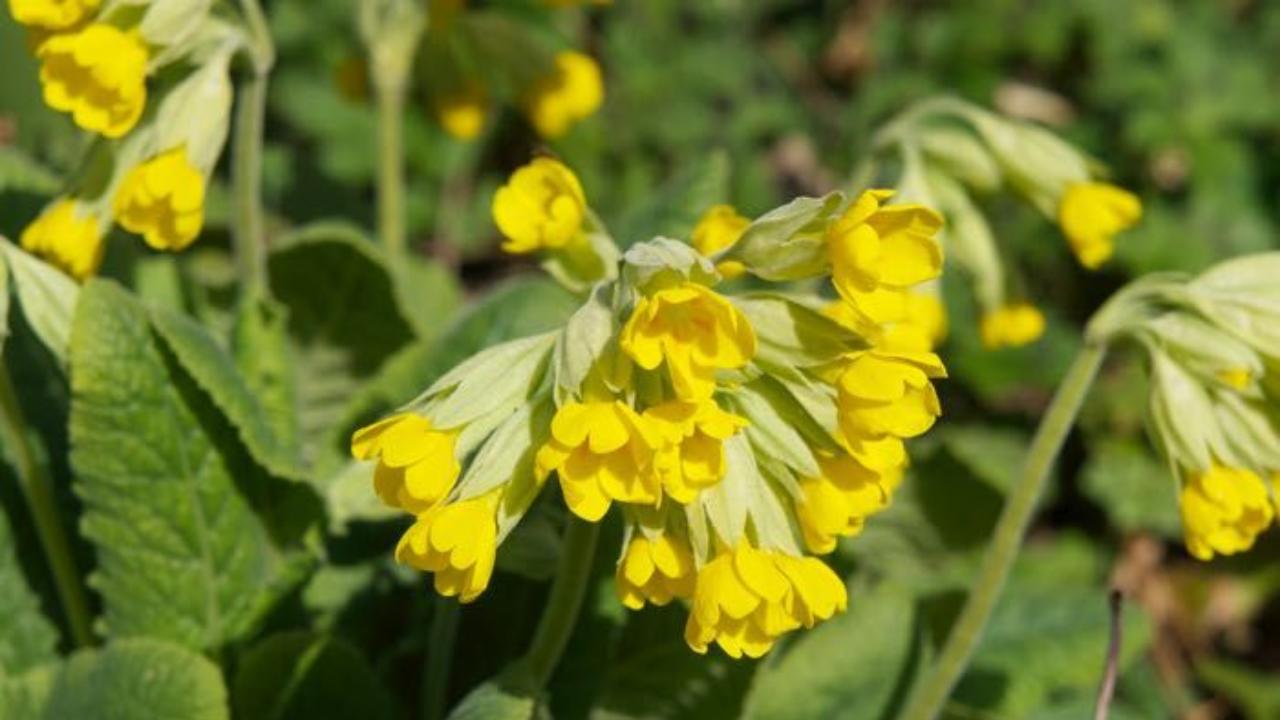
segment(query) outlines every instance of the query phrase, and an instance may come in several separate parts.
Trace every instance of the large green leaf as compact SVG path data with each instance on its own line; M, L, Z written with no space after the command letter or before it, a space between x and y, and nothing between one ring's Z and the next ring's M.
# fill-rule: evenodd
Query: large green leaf
M60 661L35 668L18 675L10 675L0 672L0 718L7 720L37 720L44 717L49 698L61 666Z
M47 720L86 718L102 720L223 720L229 717L226 689L219 668L207 658L171 643L140 638L115 641L100 649L81 651L72 656L60 672L49 695L49 703L41 717Z
M4 513L0 511L0 672L12 675L21 673L56 658L57 632L41 610L39 599L31 590L19 564L13 534Z
M1181 534L1181 522L1178 511L1176 481L1167 467L1156 460L1148 449L1137 441L1120 438L1109 438L1093 444L1081 477L1081 492L1100 505L1117 528L1127 532L1152 531L1168 538L1178 538Z
M217 648L243 635L295 577L300 554L277 547L295 532L291 490L300 486L277 480L250 458L233 427L152 334L145 309L125 291L110 281L93 281L84 287L71 332L71 461L76 478L75 489L85 505L81 529L95 547L99 567L91 580L104 599L103 627L111 637L148 636L167 639L195 649Z
M848 611L798 636L778 660L762 665L747 698L746 718L830 718L875 720L885 715L895 698L900 695L917 643L914 627L914 599L903 587L885 582L864 593L852 591Z
M244 720L286 720L290 718L335 719L360 717L370 720L396 717L392 702L367 662L353 646L339 639L298 631L271 635L248 651L239 666L232 689L233 702L237 718Z

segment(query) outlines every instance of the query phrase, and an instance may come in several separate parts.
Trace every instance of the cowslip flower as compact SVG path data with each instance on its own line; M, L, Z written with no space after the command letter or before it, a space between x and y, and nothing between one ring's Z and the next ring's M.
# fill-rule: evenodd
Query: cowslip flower
M735 244L750 224L751 220L739 214L733 206L725 204L719 204L711 207L704 213L696 224L691 234L691 242L700 253L708 257ZM728 280L742 275L745 271L743 263L735 261L725 261L717 264L717 271Z
M130 170L121 183L114 200L114 212L119 223L128 231L142 235L146 243L155 250L179 251L191 244L199 235L204 221L205 179L203 173L190 162L184 145L161 153Z
M552 71L536 81L525 91L522 106L530 122L542 137L552 139L565 135L573 125L595 113L603 103L604 87L601 69L591 57L575 51L563 51L554 56Z
M687 599L693 596L697 573L694 560L687 541L664 532L652 539L638 531L628 543L616 570L615 583L617 596L624 606L634 610L642 609L647 602L659 606L667 605L673 598Z
M506 184L499 188L492 203L492 215L499 229L507 239L501 248L506 252L524 254L543 249L563 249L581 240L587 213L586 199L581 183L573 172L558 160L540 157L515 171Z
M846 440L853 442L863 438L877 439L885 437L908 438L917 436L928 430L941 412L939 400L930 378L945 377L945 369L936 354L925 352L899 352L877 349L853 353L846 360L839 373L837 381L838 420Z
M640 298L622 331L621 347L636 364L647 370L655 370L665 362L677 398L697 400L709 397L716 389L716 371L742 368L756 353L756 337L751 325L736 307L721 295L698 283L683 282Z
M849 455L818 457L822 474L817 477L802 478L800 482L803 498L797 505L797 513L808 550L821 554L830 552L836 548L837 537L851 537L861 532L868 517L888 507L894 491L901 483L903 472L901 465L878 471L869 469Z
M1191 554L1200 560L1211 560L1215 554L1230 555L1252 548L1257 536L1272 523L1274 512L1266 485L1258 475L1246 469L1227 467L1215 464L1206 471L1189 473L1185 476L1180 496L1180 508L1183 521L1186 547Z
M1013 303L984 314L980 323L980 334L983 345L989 349L1005 347L1018 347L1034 342L1042 336L1045 328L1045 319L1042 313L1033 305L1026 303Z
M726 464L724 442L747 424L745 419L722 409L710 398L699 401L669 401L645 410L644 416L663 437L664 445L656 456L655 464L667 495L681 503L691 502L698 491L712 486L723 478Z
M52 36L40 43L35 53L41 62L40 77L45 103L55 110L70 113L78 126L109 138L120 138L135 126L146 104L147 48L138 35L104 24L92 24L80 30Z
M539 449L536 460L538 478L544 478L553 471L557 472L566 503L576 515L590 521L599 520L608 510L612 501L657 505L661 497L661 482L654 465L655 452L661 447L662 440L653 424L621 400L608 401L572 402L561 406L552 420L550 440Z
M9 9L14 20L20 24L45 30L64 30L77 24L88 17L98 9L101 0L9 0Z
M95 272L101 263L105 247L98 218L71 199L62 199L54 203L22 231L20 245L26 250L45 259L77 280L83 281Z
M873 323L895 322L905 316L906 288L939 277L942 269L942 250L935 237L942 224L942 219L936 212L920 205L883 205L894 193L886 190L869 190L859 196L827 231L827 244L835 287L843 299Z
M1141 201L1131 192L1107 183L1088 181L1069 184L1062 195L1058 208L1058 221L1073 251L1082 265L1090 269L1095 269L1107 261L1114 252L1113 236L1134 225L1142 217Z
M456 596L464 603L472 601L487 588L495 565L498 529L496 515L501 493L496 490L476 498L436 506L419 515L397 546L396 557L399 562L433 574L435 589L442 595L450 597Z
M476 138L484 128L489 112L490 100L484 86L477 82L472 82L457 91L443 95L434 101L434 110L441 127L451 136L460 140L470 140Z
M434 428L428 419L413 413L400 413L376 422L357 431L352 440L352 455L359 460L379 460L374 476L374 485L379 498L387 505L413 513L421 513L440 503L452 489L460 474L460 465L455 455L456 433Z
M934 293L910 291L904 295L902 318L891 323L871 323L850 304L842 300L833 301L823 307L823 313L847 328L862 335L874 346L893 350L916 351L930 351L944 340L948 331L946 310L940 298Z
M817 621L827 619L847 607L847 590L833 571L817 559L797 557L776 551L755 548L745 541L732 550L724 550L699 570L695 588L692 609L686 625L685 639L694 652L704 653L713 641L732 657L762 657L782 635L800 627L812 627Z

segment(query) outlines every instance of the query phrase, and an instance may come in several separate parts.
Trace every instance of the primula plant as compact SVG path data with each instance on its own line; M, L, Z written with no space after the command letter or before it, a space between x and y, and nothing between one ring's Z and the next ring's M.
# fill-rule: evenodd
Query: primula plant
M1267 6L1183 8L1157 1L1114 4L965 4L507 0L7 0L0 29L0 717L7 720L301 718L820 718L1275 717L1276 521L1280 508L1280 268L1259 160L1274 161L1274 81L1256 69L1280 49L1280 13Z

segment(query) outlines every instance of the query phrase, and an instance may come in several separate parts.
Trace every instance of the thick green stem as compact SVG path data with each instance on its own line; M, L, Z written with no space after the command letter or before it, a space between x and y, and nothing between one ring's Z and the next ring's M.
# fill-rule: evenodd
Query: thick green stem
M421 717L425 720L440 720L444 715L449 676L451 671L460 607L456 599L437 595L433 610L427 644L425 665L422 682Z
M530 690L538 694L550 678L568 642L579 613L590 573L599 531L598 523L593 523L571 516L564 535L557 575L525 661L532 686Z
M1011 490L976 578L971 587L965 604L950 633L940 656L899 717L903 720L931 720L939 716L952 690L964 671L979 641L1014 563L1052 467L1087 395L1105 354L1105 344L1087 344L1078 354L1057 392L1034 437L1019 479Z
M402 256L406 252L407 240L405 200L405 177L403 143L403 116L406 92L403 82L375 82L379 120L378 127L378 233L384 247L393 259Z
M44 464L38 459L27 435L27 427L7 369L0 363L0 435L12 453L17 473L65 614L72 641L77 648L92 645L91 617L86 596L74 559L66 526L62 520L53 490L53 482Z
M262 165L265 117L269 74L274 61L274 49L261 8L255 0L241 0L242 12L250 38L248 48L252 71L238 89L233 144L232 171L233 214L232 229L243 297L260 297L266 291L266 244L264 214L262 198Z

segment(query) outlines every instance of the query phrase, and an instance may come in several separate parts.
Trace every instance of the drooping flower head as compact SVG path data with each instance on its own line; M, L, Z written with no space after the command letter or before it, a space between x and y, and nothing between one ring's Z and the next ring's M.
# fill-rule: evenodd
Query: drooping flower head
M1109 260L1114 251L1113 237L1137 223L1142 213L1141 203L1137 196L1126 190L1104 182L1088 181L1069 184L1062 196L1058 208L1058 221L1073 251L1082 265L1093 270Z
M76 124L84 129L111 138L121 137L132 129L141 116L146 103L147 47L137 35L106 24L92 24L82 29L49 37L38 46L36 53L41 62L40 77L45 102L53 109L71 114Z
M83 281L96 272L103 258L104 246L99 219L90 211L72 199L62 199L49 206L40 216L25 228L20 237L20 244L27 251L44 258L77 280Z
M508 253L528 253L543 249L562 249L581 239L587 212L584 191L576 175L559 161L541 156L515 171L510 178L495 194L492 208L494 220L507 240L502 247Z
M1042 336L1045 328L1045 319L1042 313L1033 305L1026 303L1017 303L1004 306L982 316L980 327L980 335L984 346L990 349L1005 347L1018 347L1034 342Z
M931 427L942 410L930 378L945 376L945 371L939 358L934 353L918 352L894 352L883 350L871 350L851 355L841 369L837 382L839 422L845 438L851 442L888 437L908 438L920 435Z
M616 588L619 599L627 608L641 610L647 602L660 606L666 605L674 598L687 599L693 596L697 573L694 559L686 541L668 533L660 533L653 539L638 531L628 543L616 570Z
M97 10L101 0L9 0L10 13L16 22L23 25L53 31L64 30L78 24Z
M552 139L565 135L573 125L595 113L604 101L604 84L600 67L590 56L574 51L566 51L555 54L552 71L537 81L526 91L522 104L530 122L541 136Z
M191 163L184 146L178 146L161 153L130 170L122 182L115 196L114 212L121 225L131 232L141 235L149 246L156 250L177 251L184 249L198 237L204 221L205 175Z
M654 370L665 363L677 398L695 401L709 397L716 388L716 371L742 368L756 353L756 337L750 324L733 304L712 290L698 283L684 282L640 298L622 331L621 347L636 364L647 370Z
M1215 554L1231 555L1251 548L1257 536L1272 523L1274 512L1267 488L1262 479L1249 470L1215 465L1203 473L1191 473L1185 478L1180 496L1180 505L1187 549L1194 556L1202 560L1211 560Z
M388 505L413 513L421 513L440 503L452 489L460 473L460 465L455 456L456 434L434 428L428 419L413 413L402 413L381 420L358 431L352 439L352 453L359 460L379 460L374 476L374 485L379 498Z
M463 603L472 601L487 588L495 565L498 527L495 514L502 494L496 490L477 498L436 506L422 513L401 539L396 550L396 557L399 562L433 574L435 587L441 595L458 598Z

